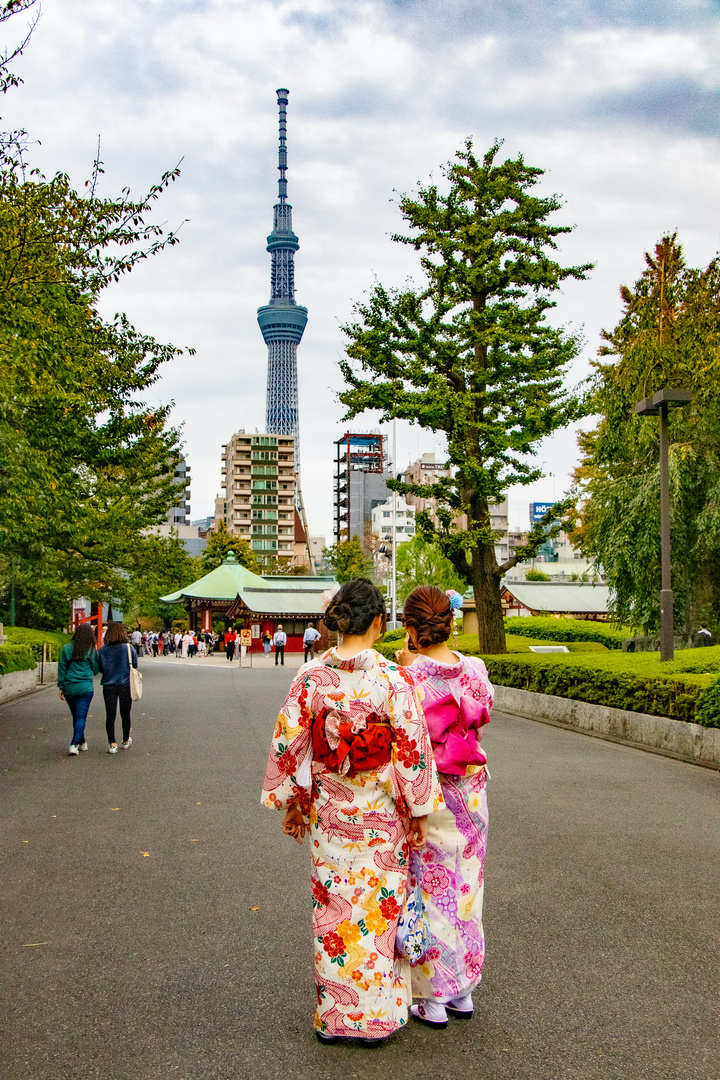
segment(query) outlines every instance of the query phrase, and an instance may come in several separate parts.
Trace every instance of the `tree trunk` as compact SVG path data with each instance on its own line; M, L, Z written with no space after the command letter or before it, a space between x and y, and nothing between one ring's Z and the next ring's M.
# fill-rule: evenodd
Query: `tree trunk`
M478 625L479 648L481 653L494 654L506 653L506 647L503 614L500 596L500 573L495 556L494 546L490 542L474 548L471 566L471 582L474 593Z

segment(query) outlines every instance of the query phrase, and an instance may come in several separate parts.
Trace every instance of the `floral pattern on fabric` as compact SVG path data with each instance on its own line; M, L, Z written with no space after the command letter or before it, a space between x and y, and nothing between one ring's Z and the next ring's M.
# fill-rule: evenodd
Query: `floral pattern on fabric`
M469 764L463 767L464 775L438 772L445 802L428 820L428 841L425 847L411 854L410 888L419 881L431 935L430 945L421 963L412 969L412 996L442 1002L471 993L480 982L485 950L482 917L484 882L484 864L488 827L486 787L487 775L484 765ZM423 711L432 702L445 713L438 725L429 725L431 730L446 732L450 726L447 721L450 705L447 698L462 704L464 695L471 700L470 708L463 708L462 716L473 721L465 727L476 732L478 754L485 763L485 756L479 746L480 731L492 706L493 690L482 661L458 655L458 665L441 664L422 656L417 657L409 669L418 687Z
M331 1036L384 1037L406 1024L410 999L410 965L395 956L395 933L406 890L410 850L407 837L409 815L422 816L442 806L442 792L432 760L430 741L409 673L369 649L350 660L342 660L332 650L298 670L276 724L262 798L264 805L283 809L297 799L310 824L314 958L318 1000L315 1027ZM378 769L340 775L312 757L312 721L329 714L352 718L376 714L390 724L393 732L392 760Z

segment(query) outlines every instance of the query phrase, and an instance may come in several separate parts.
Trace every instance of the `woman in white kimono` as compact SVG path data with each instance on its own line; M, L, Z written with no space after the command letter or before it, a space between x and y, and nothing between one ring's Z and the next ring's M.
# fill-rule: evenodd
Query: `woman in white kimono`
M448 596L436 587L422 586L413 591L405 602L403 618L408 632L406 647L397 656L413 676L432 741L433 752L443 792L444 805L429 817L427 845L411 854L411 888L419 881L431 936L430 943L421 963L413 968L412 991L417 1001L410 1010L416 1019L432 1027L447 1027L448 1015L461 1019L471 1019L473 1011L472 991L479 985L485 950L482 920L484 865L488 823L486 788L486 758L480 746L482 726L488 722L494 694L483 660L451 651L448 645L452 624L452 610Z
M426 816L443 803L427 732L410 677L371 648L385 628L385 599L370 581L359 579L345 584L333 597L324 616L327 627L342 634L342 643L299 669L276 724L262 798L265 806L287 810L282 828L299 842L309 833L312 859L313 937L318 1006L314 1021L316 1034L324 1043L351 1036L372 1047L406 1024L411 997L409 963L395 954L396 927L405 897L410 850L424 845Z

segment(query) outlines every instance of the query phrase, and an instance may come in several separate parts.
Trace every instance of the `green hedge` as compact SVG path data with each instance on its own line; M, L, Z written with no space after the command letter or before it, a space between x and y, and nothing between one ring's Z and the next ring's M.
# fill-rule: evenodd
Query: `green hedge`
M566 643L573 650L567 654L538 654L519 652L484 657L492 681L498 684L627 710L663 716L720 728L720 646L698 650L683 650L670 662L660 662L659 653L626 653L604 649L582 651L581 643ZM477 637L465 634L458 639L458 650L469 655L478 655ZM393 659L398 642L387 642L375 647L389 659Z
M651 714L689 722L702 722L696 718L704 687L692 678L664 678L652 675L589 668L579 664L559 664L537 663L537 659L548 660L552 657L514 657L497 656L484 656L491 681L500 685L631 711ZM711 722L706 726L718 726L717 722Z
M0 674L3 675L16 671L30 670L35 668L36 664L32 649L26 645L16 645L8 644L6 645L0 645Z
M50 655L46 652L46 660L58 661L60 652L64 644L72 640L71 635L60 632L44 631L21 627L4 627L10 645L22 645L30 647L37 662L42 661L42 647L45 642L50 648Z
M611 649L621 650L623 640L633 635L629 628L619 627L597 622L564 618L538 617L513 617L504 619L506 633L514 635L519 634L523 637L564 643L584 641L598 642Z
M717 728L720 727L720 679L717 679L712 685L701 692L698 701L698 706L695 719L695 722L704 726Z

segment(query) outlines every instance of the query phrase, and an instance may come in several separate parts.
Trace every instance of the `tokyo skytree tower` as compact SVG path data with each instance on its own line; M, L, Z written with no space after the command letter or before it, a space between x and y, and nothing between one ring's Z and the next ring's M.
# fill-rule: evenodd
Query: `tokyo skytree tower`
M294 295L294 254L300 246L292 228L292 207L287 201L287 184L286 111L289 90L282 88L277 90L279 117L279 162L278 201L274 207L273 230L267 238L267 250L271 255L271 297L268 304L259 308L257 314L258 322L268 349L268 362L266 412L266 432L274 434L291 435L295 438L295 469L299 471L299 433L298 410L297 346L301 340L307 321L307 309L297 304Z

